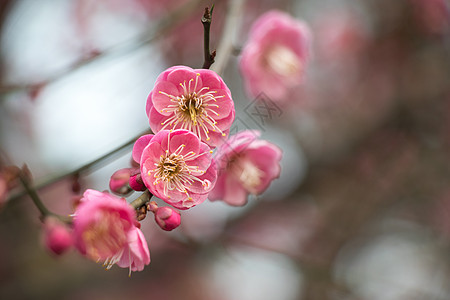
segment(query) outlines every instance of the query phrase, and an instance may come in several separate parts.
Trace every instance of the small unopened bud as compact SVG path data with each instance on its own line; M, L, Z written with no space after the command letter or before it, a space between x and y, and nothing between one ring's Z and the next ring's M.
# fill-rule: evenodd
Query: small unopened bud
M111 176L110 180L109 185L110 190L115 194L120 195L126 195L130 193L132 191L129 185L129 181L131 173L131 169L127 168L122 169L118 170Z
M180 225L181 219L180 213L174 209L169 207L160 207L156 210L155 215L155 220L156 222L163 230L170 231L176 228Z
M129 180L129 185L133 190L138 191L143 191L147 190L147 188L144 183L142 179L142 177L139 168L137 168L133 170L132 169L131 174Z
M138 208L136 212L137 216L137 221L143 221L141 220L145 219L147 213L147 209L146 205L141 206L139 209Z
M72 236L67 225L57 219L53 217L47 217L44 222L44 243L47 249L54 254L59 255L63 254L66 251L72 246L73 242Z

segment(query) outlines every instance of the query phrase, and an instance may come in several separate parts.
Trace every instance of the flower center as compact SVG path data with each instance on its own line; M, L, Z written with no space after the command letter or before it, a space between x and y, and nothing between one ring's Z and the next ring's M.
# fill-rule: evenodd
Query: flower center
M253 194L257 194L257 190L262 181L262 177L264 173L259 168L246 158L243 156L239 156L230 163L228 167L235 176L246 190Z
M264 62L266 66L272 70L277 74L285 77L292 76L299 73L302 67L302 62L298 57L290 48L282 46L275 46L268 50L264 58Z
M163 180L165 181L169 181L176 177L185 166L187 164L183 161L182 157L175 154L170 154L169 156L161 157L160 160L159 164L157 166L157 176Z
M209 87L205 87L199 88L198 83L199 73L197 73L196 79L191 79L187 82L180 83L180 86L184 89L182 95L171 95L159 90L159 93L169 97L172 103L162 110L160 112L172 112L173 114L160 124L164 126L160 130L179 128L191 131L200 138L203 133L206 137L206 141L210 140L209 134L210 130L220 132L224 137L225 135L217 125L217 121L214 119L220 114L216 111L218 108L217 99L224 98L224 95L216 95L218 91L209 91Z
M156 185L162 182L163 184L163 192L166 197L170 198L169 191L177 191L186 194L187 201L193 200L188 191L188 188L196 182L200 182L204 186L205 190L211 185L210 181L206 179L204 180L199 179L198 177L203 175L206 171L199 170L199 166L191 165L187 164L188 161L194 160L200 156L209 152L205 152L197 154L192 151L182 154L185 144L179 146L177 150L170 154L168 149L165 154L160 156L159 162L154 162L155 168L147 173L154 176L155 180L152 184ZM167 138L170 139L170 133Z
M83 240L85 243L87 256L95 260L110 258L118 254L122 249L127 241L126 233L124 230L125 225L120 217L119 212L103 212L97 219L99 220L92 223L84 232L82 236Z
M184 112L185 115L184 118L186 120L190 119L194 126L198 125L197 124L197 119L200 119L204 109L202 103L202 99L198 97L196 93L195 92L185 96L184 95L180 97L179 106L180 111Z

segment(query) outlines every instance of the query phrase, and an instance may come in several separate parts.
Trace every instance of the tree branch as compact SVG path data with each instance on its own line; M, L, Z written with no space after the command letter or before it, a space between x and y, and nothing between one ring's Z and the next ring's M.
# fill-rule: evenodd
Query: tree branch
M142 135L151 133L152 131L146 130L123 144L100 157L74 170L60 174L54 176L44 180L32 186L32 189L38 190L61 180L67 177L78 175L83 172L92 171L96 168L115 155L123 151L132 145ZM11 195L9 201L12 201L25 195L27 191L23 190L15 194Z
M208 7L205 8L204 14L201 20L202 23L204 28L204 63L202 67L204 69L209 69L212 64L213 64L215 60L214 60L216 53L215 49L211 54L210 49L210 29L212 18L212 13L214 8L214 4L211 8L211 10L210 11Z

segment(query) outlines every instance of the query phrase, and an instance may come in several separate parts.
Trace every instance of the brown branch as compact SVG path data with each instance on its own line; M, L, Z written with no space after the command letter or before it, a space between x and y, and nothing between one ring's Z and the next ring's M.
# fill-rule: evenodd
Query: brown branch
M216 51L214 50L211 54L210 49L210 29L212 18L212 13L214 8L214 4L211 8L211 10L210 11L208 7L205 8L204 14L201 20L202 23L204 28L204 63L202 67L204 69L209 69L212 64L213 64L215 60Z
M33 189L38 190L57 182L65 178L72 176L77 176L81 173L92 171L101 165L106 161L112 157L120 153L130 147L142 135L151 133L152 131L146 130L123 144L100 157L74 170L60 174L54 176L44 180L43 181L32 186ZM9 201L19 198L26 194L26 190L22 190L15 194L11 195Z

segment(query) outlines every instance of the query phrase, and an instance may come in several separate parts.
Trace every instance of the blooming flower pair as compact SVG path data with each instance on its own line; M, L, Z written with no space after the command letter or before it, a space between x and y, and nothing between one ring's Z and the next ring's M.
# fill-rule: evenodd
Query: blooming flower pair
M157 79L154 87L147 100L147 111L150 125L157 135L146 135L138 139L133 149L133 158L141 167L141 175L146 186L152 193L178 209L187 209L201 203L210 195L215 201L220 199L232 205L245 205L248 194L260 194L267 188L271 181L279 176L280 171L279 162L281 158L281 151L275 146L266 141L258 140L259 133L255 131L245 131L227 139L227 135L235 114L234 106L229 89L218 75L210 70L195 70L182 66L176 66L164 71ZM210 150L219 145L213 160Z

